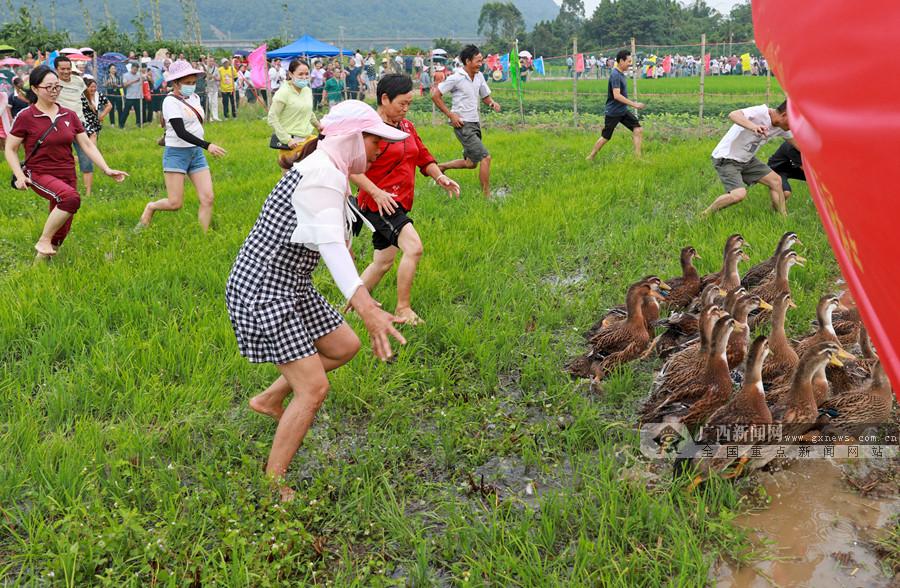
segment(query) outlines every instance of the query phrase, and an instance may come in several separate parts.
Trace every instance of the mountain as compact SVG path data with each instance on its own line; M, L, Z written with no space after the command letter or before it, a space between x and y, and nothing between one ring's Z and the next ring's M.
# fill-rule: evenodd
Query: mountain
M164 39L185 38L185 13L194 9L198 15L203 39L210 40L226 37L231 39L256 40L278 37L291 40L305 34L325 39L338 39L342 26L345 39L403 39L476 36L478 16L484 0L398 0L375 2L364 0L334 0L327 2L306 0L262 1L248 5L245 0L158 0ZM43 0L39 4L34 0L8 0L15 10L0 18L4 22L12 18L19 6L26 6L33 12L39 9L45 24L50 29L67 30L75 44L86 36L86 13L95 29L111 18L124 31L134 31L133 20L140 20L151 35L153 28L150 12L157 0ZM539 20L555 18L559 10L553 0L515 0L515 4L522 13L529 29Z

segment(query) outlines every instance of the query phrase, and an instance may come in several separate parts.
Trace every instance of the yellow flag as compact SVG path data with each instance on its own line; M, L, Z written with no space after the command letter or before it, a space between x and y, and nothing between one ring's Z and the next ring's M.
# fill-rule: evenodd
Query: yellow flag
M751 69L751 57L749 53L745 53L741 55L742 71L745 72L749 72Z

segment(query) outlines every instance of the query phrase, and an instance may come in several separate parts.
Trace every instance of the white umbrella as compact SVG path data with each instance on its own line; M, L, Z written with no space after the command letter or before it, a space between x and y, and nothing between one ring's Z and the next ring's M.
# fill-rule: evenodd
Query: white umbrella
M432 54L433 56L437 56L441 55L442 56L446 56L447 52L441 48L437 48L432 50Z
M80 53L79 49L68 47L69 48L64 48L59 50L59 53L64 55L71 54Z
M382 52L385 53L390 54L394 54L398 52L396 49L391 48L387 48Z
M524 57L529 59L533 57L531 53L527 50L523 50L518 53L519 58L520 57Z

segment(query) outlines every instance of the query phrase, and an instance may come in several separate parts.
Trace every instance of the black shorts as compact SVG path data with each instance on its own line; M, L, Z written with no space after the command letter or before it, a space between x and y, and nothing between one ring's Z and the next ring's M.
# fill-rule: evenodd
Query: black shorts
M373 212L368 210L360 210L366 220L373 225L374 229L372 240L374 249L378 250L382 250L392 246L397 247L400 233L403 227L413 222L413 220L407 216L407 211L400 205L395 202L396 208L392 214L383 216L377 211Z
M620 123L627 128L632 131L636 128L640 128L641 126L637 118L632 112L628 111L626 114L620 115L606 115L604 127L600 135L607 140L611 139L613 132L616 127Z

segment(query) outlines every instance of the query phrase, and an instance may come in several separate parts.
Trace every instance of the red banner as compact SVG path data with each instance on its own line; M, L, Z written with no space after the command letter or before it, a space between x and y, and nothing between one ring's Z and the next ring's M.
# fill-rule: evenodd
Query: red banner
M710 74L710 68L711 54L707 53L704 56L703 60L704 62L705 74Z
M882 363L892 381L895 394L900 395L900 221L900 195L893 176L896 170L900 127L900 76L885 75L883 60L871 58L873 46L882 55L895 55L900 48L897 24L900 20L900 4L894 0L869 0L863 9L858 3L839 0L794 0L790 7L791 18L786 18L784 0L754 0L752 7L756 41L789 98L790 123L803 155L803 162L813 198L843 274L850 287ZM840 67L822 56L833 54L837 47L842 55L853 56L851 69ZM852 76L852 91L847 86L848 74Z
M662 64L662 68L665 73L669 74L671 69L672 57L668 54L664 59Z
M580 53L575 56L575 72L581 73L585 71L584 55Z

